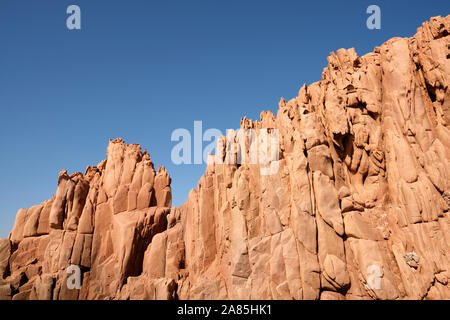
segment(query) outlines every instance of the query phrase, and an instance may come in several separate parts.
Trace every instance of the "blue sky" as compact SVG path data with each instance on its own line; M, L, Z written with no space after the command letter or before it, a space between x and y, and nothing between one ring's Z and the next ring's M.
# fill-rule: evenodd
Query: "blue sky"
M94 165L105 158L108 139L122 137L128 143L138 143L148 150L156 165L165 165L172 177L174 205L181 205L204 171L205 165L174 165L169 156L175 143L170 141L172 131L180 127L193 131L194 120L203 120L203 129L216 128L224 132L228 128L238 128L241 117L257 119L262 110L276 110L280 97L294 98L302 84L318 81L330 52L342 48L354 47L359 55L372 51L374 47L395 36L408 37L413 35L422 22L436 15L447 15L450 10L449 1L316 1L210 0L154 1L134 0L128 1L0 0L0 173L0 237L7 237L13 225L18 208L32 206L50 198L56 191L58 171L66 168L70 173L85 170L87 165ZM366 25L366 9L371 3L381 6L382 30L367 30ZM81 30L68 30L66 26L66 9L71 3L81 7Z

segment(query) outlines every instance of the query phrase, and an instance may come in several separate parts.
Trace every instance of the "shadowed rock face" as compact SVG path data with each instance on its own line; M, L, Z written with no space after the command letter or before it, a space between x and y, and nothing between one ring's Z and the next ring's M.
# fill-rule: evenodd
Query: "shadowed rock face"
M7 299L394 299L450 299L450 220L448 214L450 202L450 36L450 16L433 18L424 24L413 38L393 38L364 57L358 57L353 49L342 49L330 55L320 81L301 88L297 97L287 102L281 98L276 118L271 112L262 112L260 121L241 120L241 129L253 129L259 136L262 129L277 129L279 134L277 171L263 176L259 163L223 164L223 159L237 157L232 148L226 148L223 157L211 155L205 174L180 208L171 208L171 180L164 167L155 170L148 154L137 145L126 145L120 138L109 142L106 160L94 167L88 167L84 175L60 172L56 196L33 208L19 210L14 227L8 239L0 239L0 280L0 298ZM66 269L71 265L79 265L82 275L81 289L68 289Z

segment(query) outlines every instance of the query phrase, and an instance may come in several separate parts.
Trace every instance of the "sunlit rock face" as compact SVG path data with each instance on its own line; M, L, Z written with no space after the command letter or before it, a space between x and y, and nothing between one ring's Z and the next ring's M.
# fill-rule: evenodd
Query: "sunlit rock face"
M121 139L111 140L107 150L107 159L81 173L60 172L56 193L51 199L28 209L20 209L9 239L0 239L0 299L387 299L450 299L450 220L448 214L450 202L450 16L433 18L421 26L413 38L393 38L363 57L358 57L353 49L341 49L330 55L320 81L301 88L297 97L287 102L281 98L277 115L262 111L260 121L241 119L241 130L251 129L258 135L266 129L278 131L278 160L270 174L263 174L263 164L244 162L239 164L223 160L236 158L236 149L225 147L210 158L205 174L180 208L171 207L171 178L164 167L155 169L148 153L135 144L128 145ZM70 286L72 274L66 272L71 265L78 266L81 275L79 288Z

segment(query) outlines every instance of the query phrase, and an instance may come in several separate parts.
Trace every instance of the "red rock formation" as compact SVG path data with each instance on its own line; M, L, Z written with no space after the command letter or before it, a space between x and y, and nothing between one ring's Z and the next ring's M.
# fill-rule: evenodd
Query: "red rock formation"
M171 208L170 178L163 166L156 173L148 154L137 145L126 145L121 139L111 140L107 153L107 160L87 169L85 175L60 172L56 195L50 200L26 210L19 210L10 238L0 241L0 298L7 299L342 299L450 299L450 220L448 214L450 202L450 36L450 16L433 18L424 24L413 38L393 38L364 57L358 57L353 49L342 49L330 55L320 81L301 88L297 97L287 102L281 98L276 118L271 112L262 112L260 121L241 120L241 129L253 128L260 136L261 129L279 130L279 159L272 175L261 174L263 166L246 161L240 164L223 164L225 159L236 159L236 150L224 148L224 155L211 156L205 174L180 208ZM67 285L69 264L80 266L82 275L81 289L70 289Z

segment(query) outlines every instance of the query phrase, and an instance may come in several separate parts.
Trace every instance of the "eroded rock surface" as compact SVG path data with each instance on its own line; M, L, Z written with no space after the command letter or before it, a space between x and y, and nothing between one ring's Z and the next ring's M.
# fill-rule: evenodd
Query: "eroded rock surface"
M237 149L226 146L226 138L219 140L224 152L211 156L205 174L180 208L171 208L171 180L164 167L155 170L148 154L137 145L126 145L120 138L109 142L106 160L93 167L88 167L85 174L60 172L56 196L42 204L18 211L15 225L8 239L0 240L0 291L1 299L384 299L450 299L450 220L448 214L450 202L450 16L433 18L423 24L412 38L393 38L364 57L358 57L353 49L341 49L330 55L320 81L301 88L297 97L287 102L281 98L277 117L270 112L262 112L260 121L241 119L241 130L252 129L260 136L265 129L278 131L278 161L264 165L245 161L238 164L226 160L238 158ZM68 289L66 269L71 265L80 266L82 278L80 289ZM263 167L277 168L269 174L264 174Z

